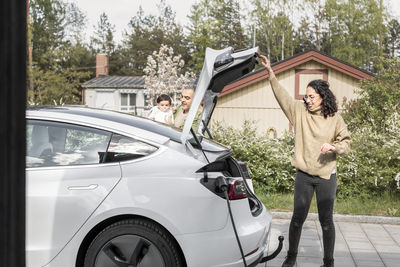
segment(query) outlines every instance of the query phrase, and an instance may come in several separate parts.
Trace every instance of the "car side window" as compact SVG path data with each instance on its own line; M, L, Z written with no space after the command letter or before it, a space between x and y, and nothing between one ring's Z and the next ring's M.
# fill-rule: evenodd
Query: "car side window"
M92 128L64 123L53 122L34 120L28 120L27 125L27 146L26 167L62 166L103 163L103 154L104 156L111 138L111 133L109 132Z
M113 134L110 144L108 148L106 156L104 162L116 162L137 159L148 155L156 151L158 148L144 142L128 137L117 134Z

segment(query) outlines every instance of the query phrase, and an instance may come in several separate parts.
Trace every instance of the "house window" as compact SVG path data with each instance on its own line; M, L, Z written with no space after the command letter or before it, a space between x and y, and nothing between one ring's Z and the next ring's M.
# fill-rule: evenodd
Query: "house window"
M307 86L310 81L317 79L322 79L326 81L328 81L328 70L326 69L296 69L295 72L295 99L300 100L302 100L305 94L305 91Z
M136 103L136 93L121 93L121 101L120 110L123 111L135 111Z
M295 72L295 90L294 95L296 100L302 100L306 92L306 88L309 82L316 79L322 79L326 81L328 81L328 70L326 69L296 69ZM292 124L289 123L289 131L291 131L292 133L293 128Z

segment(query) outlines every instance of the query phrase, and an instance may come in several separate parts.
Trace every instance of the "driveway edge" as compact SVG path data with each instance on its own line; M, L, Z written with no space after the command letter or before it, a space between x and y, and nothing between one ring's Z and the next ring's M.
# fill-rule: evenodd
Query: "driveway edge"
M335 223L336 222L343 222L366 223L389 224L400 225L400 217L395 217L375 216L353 215L347 215L335 214L333 215ZM271 212L274 219L291 219L292 215L292 212ZM313 221L318 220L318 214L314 213L309 213L307 219L308 220Z

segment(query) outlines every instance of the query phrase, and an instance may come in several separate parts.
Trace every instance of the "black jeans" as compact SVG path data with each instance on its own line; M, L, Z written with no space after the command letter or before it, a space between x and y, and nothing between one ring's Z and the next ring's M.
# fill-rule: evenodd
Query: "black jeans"
M335 229L333 221L333 212L334 200L336 195L337 183L336 174L332 174L329 180L324 179L317 176L313 176L299 170L298 170L296 175L294 191L294 210L289 229L289 253L297 254L300 237L303 224L306 219L314 192L316 190L316 196L319 219L323 234L324 259L333 259L333 255L335 242Z

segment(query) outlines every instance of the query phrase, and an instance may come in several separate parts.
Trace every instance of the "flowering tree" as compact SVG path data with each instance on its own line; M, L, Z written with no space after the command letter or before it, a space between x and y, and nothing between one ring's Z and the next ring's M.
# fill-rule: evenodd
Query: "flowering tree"
M148 56L146 66L144 70L145 76L145 84L147 97L146 101L147 106L153 106L157 97L161 94L168 94L174 99L176 99L176 94L180 92L184 88L188 86L195 76L192 72L186 72L182 74L185 62L181 59L181 55L174 56L173 48L166 45L161 45L159 51L154 51L153 54Z

